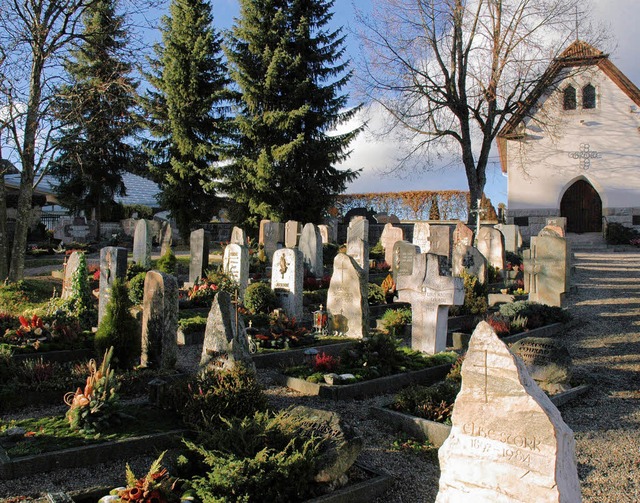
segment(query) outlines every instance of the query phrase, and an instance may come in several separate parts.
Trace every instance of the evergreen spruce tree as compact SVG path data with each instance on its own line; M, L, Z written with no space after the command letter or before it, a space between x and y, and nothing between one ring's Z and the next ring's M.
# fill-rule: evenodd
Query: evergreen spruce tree
M344 39L340 30L332 31L328 25L332 17L333 0L240 0L241 14L230 34L226 50L231 76L238 88L239 109L235 122L238 138L233 154L233 162L225 168L224 190L238 205L236 219L256 227L261 217L282 221L290 219L317 223L336 195L343 191L347 183L357 177L357 171L335 169L335 165L349 156L348 146L361 129L337 135L328 135L330 130L352 118L358 108L344 112L348 97L340 92L350 78L346 62L341 62L344 50Z
M136 91L138 84L130 75L132 70L131 64L123 60L128 38L124 29L124 17L116 13L116 0L99 0L91 5L84 14L84 37L78 48L72 51L71 57L64 65L71 83L61 87L55 105L56 115L62 126L57 142L58 154L51 166L51 172L59 178L59 184L57 190L60 202L75 211L95 209L98 223L105 205L112 205L114 196L127 194L121 175L127 171L134 171L142 161L140 151L129 142L140 128L135 108L137 101Z
M182 237L189 237L191 222L208 221L219 206L219 201L215 196L216 164L227 140L228 132L228 76L222 59L221 38L214 28L211 8L207 0L171 0L170 15L162 19L162 43L155 46L156 59L151 61L153 72L146 76L154 89L148 93L143 102L148 118L149 129L153 137L147 144L151 157L151 170L162 189L160 200L162 206L170 210Z

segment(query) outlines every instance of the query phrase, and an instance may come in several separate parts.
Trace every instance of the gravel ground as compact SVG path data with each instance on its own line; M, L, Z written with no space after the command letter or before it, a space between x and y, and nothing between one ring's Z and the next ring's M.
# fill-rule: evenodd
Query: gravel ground
M575 433L579 476L581 481L583 501L587 503L640 502L640 330L640 253L578 253L572 281L577 290L569 297L568 305L575 319L563 336L574 359L576 378L592 384L592 389L578 400L561 407L562 416ZM388 493L379 497L374 503L434 502L437 492L439 470L435 450L425 455L396 451L391 447L397 435L384 425L369 417L369 407L389 400L391 395L362 400L334 402L300 394L274 385L271 371L259 371L260 376L274 405L278 407L301 404L337 411L359 429L365 440L365 448L358 460L364 465L386 471L395 477L394 486ZM33 495L21 501L38 501L37 493L98 485L119 485L123 480L125 462L115 462L87 468L60 471L8 481L0 481L0 499L11 502L10 496ZM153 457L143 456L128 460L135 472L145 472Z

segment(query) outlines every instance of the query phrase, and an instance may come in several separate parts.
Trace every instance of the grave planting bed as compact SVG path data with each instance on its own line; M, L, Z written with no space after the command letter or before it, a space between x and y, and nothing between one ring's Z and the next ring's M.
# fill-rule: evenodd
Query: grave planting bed
M445 377L451 368L451 364L445 364L418 370L391 375L351 384L337 385L331 385L323 383L314 383L301 379L280 374L275 377L279 383L301 393L337 400L359 398L388 393L412 384L429 384L437 381Z
M504 337L501 337L501 340L508 344L512 344L524 338L531 337L553 337L559 335L565 325L562 323L554 323L547 325ZM447 347L452 347L455 349L465 349L472 334L456 332L455 330L450 330L447 335Z
M370 412L371 416L388 425L397 431L401 431L421 441L429 441L436 447L440 447L449 435L451 429L451 425L446 424L426 419L405 413L389 409L390 403L381 407L371 407ZM561 393L555 395L550 398L553 404L558 407L575 399L585 393L591 387L588 385L580 385Z
M355 344L355 341L348 341L336 343L329 343L324 345L319 341L315 341L315 344L303 347L284 350L271 350L270 352L256 353L251 356L257 368L281 367L302 364L307 357L304 352L311 348L316 348L320 353L324 353L328 355L337 356L344 350L349 348Z

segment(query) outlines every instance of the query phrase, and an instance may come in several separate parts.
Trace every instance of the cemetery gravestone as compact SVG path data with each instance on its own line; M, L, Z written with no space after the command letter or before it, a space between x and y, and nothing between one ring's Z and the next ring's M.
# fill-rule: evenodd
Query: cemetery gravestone
M303 256L304 267L312 276L319 277L323 277L323 251L322 238L318 227L311 223L307 223L304 227L299 242L299 248Z
M545 236L558 237L562 238L566 236L564 236L564 231L561 227L552 225L546 225L538 234L538 236Z
M76 272L80 264L80 256L83 252L73 251L69 256L66 262L64 270L64 276L61 295L61 299L68 299L73 292L72 284L73 276Z
M173 240L173 231L171 226L169 222L163 222L160 230L161 256L163 256L171 249Z
M447 257L447 259L451 259L451 228L447 225L431 225L428 239L429 241L429 253Z
M223 255L223 271L231 277L238 285L238 295L242 298L248 285L249 273L249 253L247 247L232 243L225 247Z
M134 234L133 249L133 261L137 264L145 268L151 267L151 265L152 234L149 222L145 219L140 219L136 225Z
M297 249L284 248L275 251L273 257L272 265L271 288L275 291L279 306L283 308L289 317L294 317L298 320L302 320L303 312L303 270L304 270L302 253Z
M354 216L350 222L347 231L347 254L353 258L363 271L368 283L369 265L369 244L368 240L369 232L369 221L363 216Z
M351 338L362 338L367 336L368 330L368 285L362 272L354 259L343 253L338 253L334 260L334 267L327 298L327 310L329 314L331 330Z
M464 301L463 279L440 275L440 270L438 256L433 254L415 254L412 274L398 276L397 287L399 301L411 303L412 313L412 322L411 345L413 349L433 354L446 350L448 316L448 310L451 305L462 305Z
M190 253L189 276L189 283L193 284L198 280L205 277L209 262L209 238L204 229L198 229L191 232L190 237Z
M553 338L546 338L528 337L518 341L511 346L511 351L522 359L530 375L543 390L549 393L554 394L566 391L571 388L572 362L567 347L560 341Z
M581 502L581 496L575 454L574 434L565 423L556 407L530 377L523 363L511 353L486 322L481 322L474 331L462 368L462 388L456 399L452 419L451 433L438 452L441 473L436 503L456 503L470 501L487 503L528 502Z
M502 233L504 239L505 247L505 251L517 254L522 246L523 242L521 233L518 225L508 224L498 224L493 227L497 229Z
M429 252L430 242L429 238L430 232L431 227L429 223L423 222L415 222L413 230L413 238L412 242L418 249L418 253L425 253Z
M478 243L477 248L487 260L488 263L495 268L502 274L504 274L504 269L505 255L503 239L501 232L499 230L489 227L482 227L478 232L477 239Z
M328 226L324 224L320 224L319 226L318 224L318 230L319 229L323 244L327 244L330 243L329 227Z
M271 261L274 253L281 246L284 241L284 223L274 222L267 220L262 220L260 224L260 233L261 239L260 243L262 243L264 247L264 251L268 261Z
M546 219L546 225L557 226L561 228L563 232L563 236L561 237L564 237L564 233L566 233L566 229L567 219L566 217L551 217Z
M230 243L235 244L242 246L247 246L247 239L246 232L242 229L236 226L234 226L231 234Z
M393 261L393 255L394 247L395 243L399 241L403 241L403 232L402 228L394 227L391 223L387 223L384 228L380 239L383 247L385 251L385 260L387 264L391 265Z
M460 243L469 246L473 245L473 232L468 226L461 222L458 222L454 230L453 235L453 239L454 245Z
M328 243L336 243L338 240L338 219L331 217L324 219L324 223L327 227L328 235Z
M569 259L570 255L567 241L563 238L548 236L533 236L531 240L530 249L524 251L524 272L525 288L529 293L529 300L536 302L553 306L562 306L565 294L569 287Z
M202 369L232 370L240 362L247 368L255 370L255 365L250 355L248 341L242 320L237 317L235 307L228 292L219 291L214 298L207 320L200 363Z
M111 290L113 283L116 279L123 279L126 277L127 263L127 249L120 247L106 247L101 249L100 254L99 304L98 317L98 326L106 312L106 308L111 296Z
M414 256L419 253L419 247L406 241L399 241L394 244L393 251L393 256L391 264L393 279L397 283L399 276L410 276L413 272Z
M293 248L297 246L302 232L302 224L297 221L290 220L286 222L285 227L285 235L284 244L286 248Z
M453 276L462 277L462 271L466 271L466 273L477 277L481 284L487 283L487 262L485 257L479 252L477 248L459 243L454 247L452 263L452 270Z
M178 313L178 285L174 276L157 271L149 271L146 276L144 286L142 325L142 340L141 363L143 367L166 369L172 369L176 363L177 347Z

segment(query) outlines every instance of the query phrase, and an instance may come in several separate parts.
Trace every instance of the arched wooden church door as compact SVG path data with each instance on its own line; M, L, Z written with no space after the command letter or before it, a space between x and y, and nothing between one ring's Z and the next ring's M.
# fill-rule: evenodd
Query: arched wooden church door
M566 231L574 233L599 232L602 230L602 202L598 193L591 184L584 180L578 180L568 188L561 200L560 209L561 216L567 218L567 222Z

